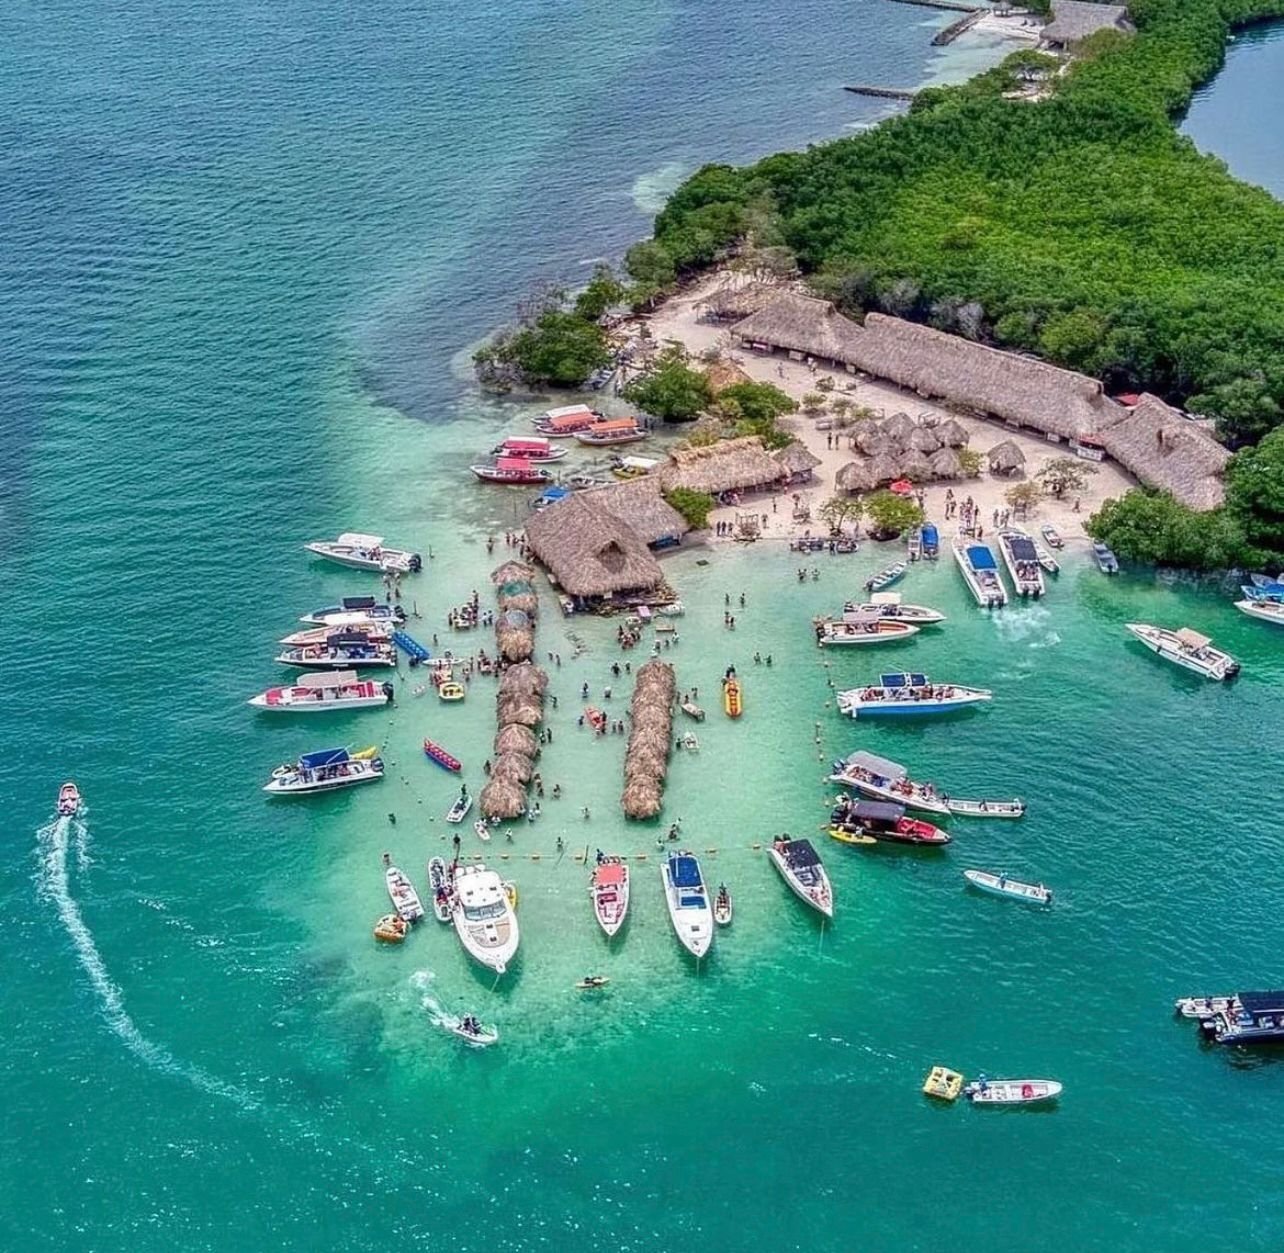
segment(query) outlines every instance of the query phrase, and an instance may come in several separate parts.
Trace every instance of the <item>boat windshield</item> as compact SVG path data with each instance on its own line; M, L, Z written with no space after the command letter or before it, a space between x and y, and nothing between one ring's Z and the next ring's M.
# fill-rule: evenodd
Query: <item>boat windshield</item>
M490 904L471 906L465 906L463 911L466 919L471 922L482 922L500 918L506 913L506 904L502 901L497 901Z

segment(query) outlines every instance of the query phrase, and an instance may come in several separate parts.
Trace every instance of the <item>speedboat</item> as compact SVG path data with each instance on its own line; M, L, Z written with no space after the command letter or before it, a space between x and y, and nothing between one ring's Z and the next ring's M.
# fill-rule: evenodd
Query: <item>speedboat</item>
M567 449L553 447L547 438L510 437L491 450L491 455L500 459L518 459L534 464L542 464L554 462L567 456Z
M713 905L713 915L716 926L729 926L733 919L733 905L729 891L725 884L720 884Z
M321 626L342 625L341 619L350 614L357 615L374 622L403 623L406 618L406 611L399 605L381 603L372 596L343 597L338 604L320 608L300 618L302 623Z
M703 957L709 950L713 936L713 915L698 859L688 851L669 854L661 867L662 881L668 910L673 929L683 947L696 958Z
M463 788L459 796L452 805L446 815L446 822L454 824L462 822L473 806L473 796Z
M919 561L922 554L922 530L921 526L914 526L907 534L907 556L911 563Z
M1046 524L1041 527L1041 533L1048 546L1053 549L1058 550L1064 548L1064 542L1056 529L1050 524Z
M454 898L452 904L452 920L461 945L470 957L499 974L504 973L516 954L520 939L518 920L498 874L481 864L457 865L454 876Z
M930 607L903 603L900 592L874 592L867 602L847 602L844 606L844 615L853 614L909 622L920 626L939 623L946 620L946 615Z
M905 574L907 567L905 562L897 562L867 579L864 585L867 592L878 592L884 590L900 579Z
M394 646L386 640L375 638L363 631L342 631L329 634L323 643L286 649L275 658L279 664L302 667L351 668L392 667L396 666L396 654Z
M393 865L389 854L385 853L383 857L386 887L394 908L399 916L407 923L417 922L424 917L424 910L418 894L410 880L397 866Z
M937 527L930 523L924 523L922 527L921 542L922 557L926 560L936 560L939 554L939 533Z
M385 546L383 537L361 533L343 533L335 540L312 541L305 545L306 550L341 565L362 570L395 573L417 573L423 568L420 554Z
M1014 588L1020 597L1040 598L1045 590L1043 570L1034 542L1024 532L1013 529L1003 529L998 534L998 544Z
M483 1025L474 1015L466 1015L456 1021L447 1025L452 1034L463 1040L473 1047L487 1047L498 1042L499 1034L496 1027Z
M1235 607L1248 616L1277 624L1284 625L1284 601L1263 598L1261 599L1246 599L1234 602Z
M643 440L647 437L647 432L638 426L634 418L623 418L595 422L575 432L573 437L580 443L587 446L610 446Z
M993 552L986 544L973 541L961 535L954 540L952 547L956 561L967 585L979 605L984 608L996 608L1005 605L1008 599L1007 592L1000 576Z
M303 754L295 763L278 766L263 790L273 795L299 795L336 790L382 779L385 772L384 762L372 750L352 755L344 747Z
M808 839L793 840L783 835L773 840L767 850L769 858L792 892L806 904L828 918L832 918L834 905L831 885L820 858Z
M1053 893L1042 884L1031 884L1009 878L1005 875L985 871L969 869L962 873L969 884L982 891L1040 905L1051 905L1053 897Z
M1183 1017L1197 1019L1201 1021L1213 1019L1214 1014L1232 1009L1237 998L1233 994L1224 996L1188 997L1178 998L1174 1005L1175 1012Z
M578 990L598 990L607 986L610 982L610 978L606 976L596 975L588 975L576 982L575 987Z
M943 846L951 842L951 837L942 829L923 820L908 817L902 804L879 801L855 800L843 797L831 813L830 834L836 839L843 841L843 834L868 837L877 842L886 841L919 845Z
M479 480L504 485L527 485L553 482L553 476L550 471L523 458L501 457L492 463L470 465L470 470Z
M1118 560L1115 554L1104 542L1094 540L1092 547L1094 558L1101 572L1108 575L1117 575L1120 571Z
M432 892L432 907L437 920L442 923L450 923L452 910L451 899L452 892L450 877L446 862L440 857L434 857L429 860L427 867L427 874L429 886Z
M882 674L878 684L839 693L836 699L839 711L854 718L862 716L921 716L954 712L992 699L991 691L946 684L935 684L923 673Z
M344 633L360 634L372 641L387 642L391 640L397 625L389 619L374 619L362 614L336 615L331 622L291 633L278 641L281 645L293 648L325 645L334 635Z
M840 619L818 619L813 623L818 647L840 647L887 643L905 639L917 634L919 627L913 623L884 615L880 607L861 607L857 610L844 613Z
M568 438L576 433L604 420L604 415L582 404L551 409L534 419L534 425L537 432L547 438Z
M1025 803L1018 798L1011 800L975 800L952 797L940 792L933 784L911 781L904 766L864 750L859 750L833 763L834 772L828 780L880 800L886 800L909 808L940 815L954 814L986 818L1019 818L1025 814Z
M1058 1081L1035 1079L988 1080L983 1077L964 1086L964 1094L973 1104L986 1105L1016 1105L1049 1102L1058 1098L1064 1086Z
M1210 1016L1198 1015L1201 1033L1220 1044L1277 1043L1284 1040L1284 990L1242 992L1229 999L1229 1003L1214 1010Z
M56 812L61 817L73 817L78 814L81 804L81 796L74 782L68 781L60 787L56 805Z
M1212 679L1222 681L1234 677L1240 671L1240 664L1226 653L1212 647L1210 638L1188 628L1173 631L1147 624L1129 623L1125 626L1130 633L1152 651L1166 660Z
M624 923L629 906L630 892L629 867L619 857L600 857L591 879L589 891L592 898L595 917L604 934L609 938L614 936Z
M249 700L250 706L273 712L325 712L374 707L388 704L393 698L393 683L359 678L354 670L300 675L294 684L270 688Z

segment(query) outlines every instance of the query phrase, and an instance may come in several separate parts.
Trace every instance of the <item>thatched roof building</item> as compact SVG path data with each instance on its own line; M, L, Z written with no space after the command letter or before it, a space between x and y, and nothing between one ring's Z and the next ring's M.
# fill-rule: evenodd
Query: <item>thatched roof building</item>
M1045 45L1063 47L1076 43L1102 30L1132 31L1133 27L1128 17L1128 8L1123 5L1088 3L1083 0L1052 0L1052 18L1041 30L1041 40Z
M918 424L910 433L905 442L907 448L926 454L935 453L942 445L942 441L934 430L924 425Z
M1019 470L1026 462L1025 454L1013 440L1006 440L991 448L986 454L990 471L997 474L1006 475L1012 474Z
M512 780L491 778L481 790L479 801L481 813L486 818L496 818L509 819L520 816L525 810L526 800L525 792L521 785Z
M632 720L625 762L625 783L620 802L627 817L638 819L654 817L662 807L663 787L671 745L673 708L676 692L676 677L672 665L653 658L638 669L631 703Z
M930 468L934 478L940 480L951 480L961 478L963 474L963 466L957 450L953 447L945 446L933 453L929 459Z
M759 436L748 436L699 447L675 450L670 456L670 463L657 472L664 490L680 487L716 495L723 492L764 488L781 479L781 468L765 449ZM543 516L553 513L551 508Z
M539 751L538 741L533 731L521 724L510 724L503 727L497 734L494 741L494 749L497 754L506 754L519 753L533 759Z
M895 440L874 423L863 423L852 438L853 445L868 457L894 451L896 447Z
M525 525L528 549L544 564L553 579L571 596L586 599L604 599L620 593L656 590L663 582L663 573L643 538L593 499L601 493L577 493L530 517Z
M761 345L844 365L850 362L855 351L853 339L861 334L861 327L839 314L829 302L791 292L782 294L758 311L733 326L730 333L737 340L749 346Z
M1098 439L1109 454L1126 467L1145 485L1169 491L1182 503L1196 510L1208 510L1221 506L1225 497L1223 474L1231 455L1204 427L1187 419L1153 395L1144 394L1134 408L1117 422L1100 433Z
M514 560L508 560L498 567L489 575L493 586L499 587L507 583L516 582L523 582L530 583L534 576L534 569L526 563Z
M900 447L905 447L916 428L916 424L908 414L899 412L889 417L884 419L879 423L880 429Z
M851 461L841 467L836 476L836 486L841 490L851 492L862 492L872 490L877 484L872 471L872 463L867 457Z
M869 473L873 480L874 486L880 486L889 484L902 476L899 460L886 452L873 458L869 465Z
M910 449L898 460L900 475L916 483L929 482L933 477L932 467L926 454L916 449Z
M701 311L707 317L718 320L741 320L759 311L779 298L783 289L771 283L752 282L739 284L728 284L715 291L700 304Z
M812 478L814 469L821 464L821 459L814 455L799 441L794 441L783 448L773 451L770 455L777 465L780 477L785 478L790 485L806 482Z
M684 517L664 500L659 479L654 473L644 477L611 485L591 492L593 501L604 507L621 523L633 531L649 546L677 544L691 528Z
M957 448L966 446L969 441L969 434L966 428L953 417L934 427L934 432L946 447Z
M725 359L720 359L708 365L704 371L710 390L715 396L726 388L747 382L752 382L752 377L734 363Z

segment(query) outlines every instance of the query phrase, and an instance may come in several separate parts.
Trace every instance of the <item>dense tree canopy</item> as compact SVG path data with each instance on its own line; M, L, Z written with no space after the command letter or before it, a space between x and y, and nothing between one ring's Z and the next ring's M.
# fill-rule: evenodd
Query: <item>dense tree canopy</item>
M623 389L622 395L647 413L670 422L693 421L712 401L712 393L706 376L689 365L684 351L676 344L660 352L655 362L646 372Z

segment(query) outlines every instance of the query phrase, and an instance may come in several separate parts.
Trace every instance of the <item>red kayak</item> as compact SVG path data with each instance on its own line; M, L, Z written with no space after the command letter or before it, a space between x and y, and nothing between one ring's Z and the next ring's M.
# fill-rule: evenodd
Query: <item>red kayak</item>
M439 745L429 739L425 738L423 742L423 750L428 757L446 770L458 774L462 768L460 761Z

